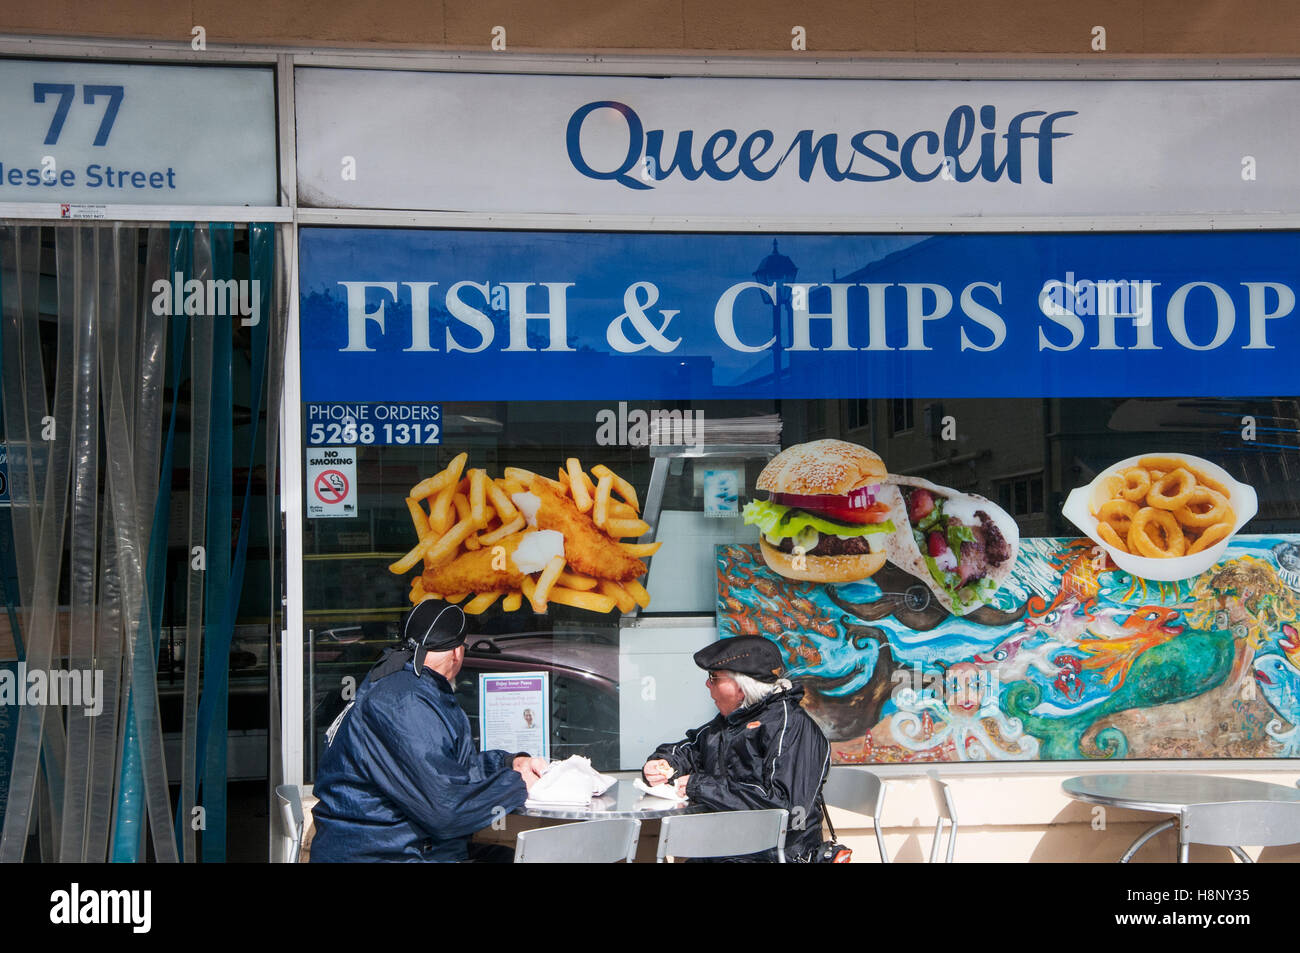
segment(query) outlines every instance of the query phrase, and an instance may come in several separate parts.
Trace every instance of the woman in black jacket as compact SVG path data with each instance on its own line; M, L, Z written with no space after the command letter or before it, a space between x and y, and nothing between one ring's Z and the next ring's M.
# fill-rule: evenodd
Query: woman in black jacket
M799 705L804 692L782 677L784 667L778 647L760 636L740 636L715 642L693 655L697 665L709 672L707 686L720 715L676 743L659 745L642 770L646 781L653 785L675 780L679 794L713 811L783 808L790 813L786 843L786 861L804 860L822 845L820 791L829 767L830 746L818 725ZM772 852L731 859L750 861L773 860Z

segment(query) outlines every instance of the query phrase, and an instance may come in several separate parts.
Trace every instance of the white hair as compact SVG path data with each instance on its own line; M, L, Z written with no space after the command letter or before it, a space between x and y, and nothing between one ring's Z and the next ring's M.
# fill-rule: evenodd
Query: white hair
M727 673L742 691L743 699L742 707L748 708L776 692L787 691L792 688L792 684L788 679L779 678L774 682L764 682L744 674L728 671Z

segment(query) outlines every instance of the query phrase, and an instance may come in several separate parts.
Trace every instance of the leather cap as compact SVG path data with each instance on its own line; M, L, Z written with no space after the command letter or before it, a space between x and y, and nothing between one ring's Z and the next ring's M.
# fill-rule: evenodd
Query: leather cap
M764 637L747 635L723 639L709 645L695 653L693 657L696 665L707 671L724 670L746 675L763 682L774 682L785 671L781 652L774 643Z

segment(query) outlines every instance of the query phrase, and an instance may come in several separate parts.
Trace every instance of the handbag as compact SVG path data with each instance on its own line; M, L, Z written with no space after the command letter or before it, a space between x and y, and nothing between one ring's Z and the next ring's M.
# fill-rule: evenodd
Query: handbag
M820 807L822 817L829 831L831 839L823 841L819 847L813 850L807 861L814 863L851 863L852 849L837 841L837 836L829 816L829 812L825 803L823 793L825 777L818 792L817 802Z

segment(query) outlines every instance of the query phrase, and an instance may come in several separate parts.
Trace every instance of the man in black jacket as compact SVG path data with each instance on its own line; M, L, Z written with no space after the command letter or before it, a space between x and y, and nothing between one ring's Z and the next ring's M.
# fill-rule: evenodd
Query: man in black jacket
M715 642L693 655L696 665L709 672L707 686L720 714L703 727L688 732L684 741L660 745L643 767L644 778L652 785L676 779L679 794L713 811L783 808L790 812L786 846L786 861L806 859L822 842L819 794L829 766L829 744L816 722L799 706L804 692L782 677L783 663L778 647L760 636L740 636ZM733 859L751 861L774 860L774 851Z

